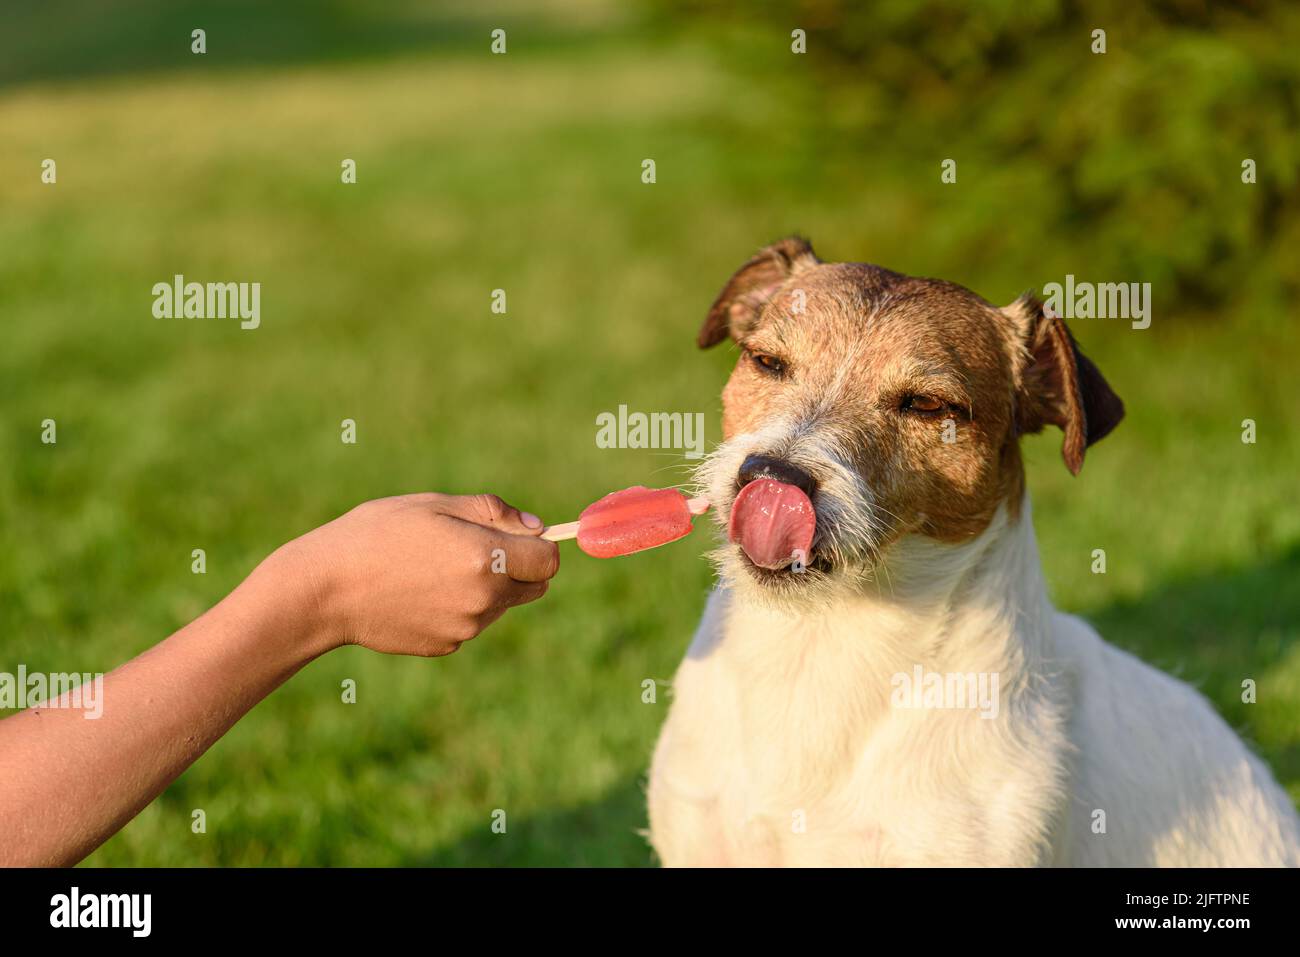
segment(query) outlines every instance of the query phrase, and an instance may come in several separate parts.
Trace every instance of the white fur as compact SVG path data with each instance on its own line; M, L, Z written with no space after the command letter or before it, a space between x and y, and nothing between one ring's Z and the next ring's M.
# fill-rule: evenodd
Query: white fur
M880 559L873 582L821 586L816 602L776 601L730 557L674 685L675 700L654 754L648 793L652 843L665 865L1071 865L1094 866L1300 865L1300 825L1293 804L1264 767L1197 691L1107 644L1083 621L1054 611L1046 597L1027 499L1014 521L1003 508L983 535L956 547L904 536ZM920 664L928 673L996 673L1001 693L996 719L972 710L906 709L891 705L892 678ZM718 470L734 475L734 455L722 455ZM1097 811L1104 812L1105 833L1096 831Z

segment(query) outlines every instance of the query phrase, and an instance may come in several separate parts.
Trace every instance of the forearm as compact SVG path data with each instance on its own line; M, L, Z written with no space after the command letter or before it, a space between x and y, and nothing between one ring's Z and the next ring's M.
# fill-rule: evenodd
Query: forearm
M0 865L67 865L79 861L145 807L252 707L327 647L310 627L310 612L291 583L296 572L282 553L275 554L212 609L153 648L110 673L104 680L101 716L90 720L82 710L31 708L0 722Z
M313 658L346 640L388 653L438 656L452 653L512 607L541 597L559 567L558 547L539 538L543 524L490 495L456 496L422 493L368 502L280 548L220 604L158 645L106 676L96 718L81 709L37 706L0 722L0 865L63 865L77 862L130 820L249 710Z

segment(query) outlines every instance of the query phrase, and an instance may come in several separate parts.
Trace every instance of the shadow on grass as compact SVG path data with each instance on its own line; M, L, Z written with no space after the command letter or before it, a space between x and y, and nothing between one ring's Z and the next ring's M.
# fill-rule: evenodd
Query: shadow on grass
M1240 702L1241 681L1249 676L1259 680L1293 651L1300 629L1300 550L1300 545L1271 562L1238 571L1209 574L1164 585L1138 601L1118 603L1085 615L1109 641L1197 686L1267 762L1284 786L1300 782L1300 731L1281 741L1274 736L1255 738L1256 712L1266 704L1246 705ZM647 826L643 774L623 782L599 800L568 809L541 813L523 820L511 819L507 835L480 833L465 837L426 856L403 862L414 866L648 866L654 863L648 844L636 831ZM1300 701L1289 700L1276 705L1287 713L1269 726L1300 727ZM1261 694L1267 694L1267 684L1261 680Z
M543 812L524 819L509 818L506 834L493 834L486 827L430 854L402 862L408 866L502 867L511 866L645 867L654 863L649 845L639 831L646 827L644 775L639 774L624 781L598 800L567 809Z

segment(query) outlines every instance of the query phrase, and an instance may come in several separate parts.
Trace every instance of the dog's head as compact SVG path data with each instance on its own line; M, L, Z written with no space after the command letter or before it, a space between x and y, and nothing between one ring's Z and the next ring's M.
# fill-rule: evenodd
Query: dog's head
M912 534L952 543L968 540L986 528L1003 502L1014 512L1024 491L1018 437L1054 424L1064 431L1063 458L1074 474L1082 467L1085 449L1108 433L1123 417L1123 404L1079 349L1062 321L1028 295L1001 309L953 283L909 277L863 263L821 263L806 240L791 238L765 248L732 276L708 313L697 342L704 349L732 337L742 353L724 391L724 443L707 459L700 476L732 541L721 556L724 575L747 577L778 594L861 581L897 541Z

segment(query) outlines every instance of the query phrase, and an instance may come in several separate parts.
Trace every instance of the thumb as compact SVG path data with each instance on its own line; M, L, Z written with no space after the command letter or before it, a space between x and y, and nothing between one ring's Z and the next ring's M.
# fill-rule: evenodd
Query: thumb
M535 536L541 533L543 526L541 519L530 513L522 512L495 495L483 494L449 497L444 504L443 512L465 521L496 529L509 534Z

